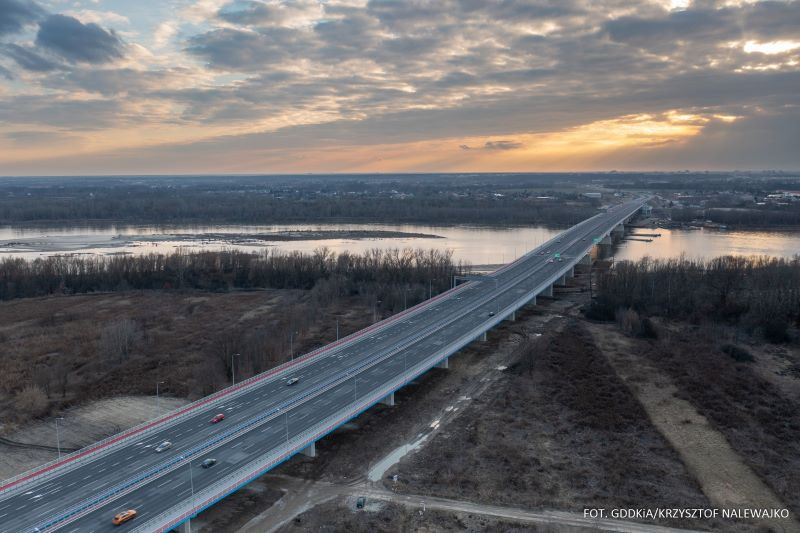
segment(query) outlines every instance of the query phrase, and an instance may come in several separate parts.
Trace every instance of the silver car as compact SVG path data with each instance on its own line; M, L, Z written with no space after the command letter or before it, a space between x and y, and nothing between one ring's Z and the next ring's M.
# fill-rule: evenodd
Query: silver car
M159 453L164 451L172 447L172 443L169 441L164 441L155 448L155 451Z

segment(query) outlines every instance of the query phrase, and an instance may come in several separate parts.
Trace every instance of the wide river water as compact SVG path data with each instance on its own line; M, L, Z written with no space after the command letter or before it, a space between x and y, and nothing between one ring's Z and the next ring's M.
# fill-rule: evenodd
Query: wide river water
M65 253L101 255L125 253L138 254L171 252L179 248L189 251L231 249L247 251L261 251L273 248L309 252L323 245L336 252L360 252L374 248L442 248L452 250L455 259L477 265L493 265L505 263L554 236L561 230L547 227L517 227L504 229L467 226L328 224L312 225L230 225L208 226L187 225L169 226L125 226L40 228L34 227L0 227L0 257L15 257L32 258ZM690 258L708 258L726 254L763 255L790 257L800 253L800 232L774 232L695 230L637 229L637 233L660 233L651 242L625 241L616 251L616 260L637 259L647 255L658 258L675 257L684 254ZM337 232L362 232L361 239L340 235L325 239L271 241L263 234L295 232ZM387 238L362 237L365 230L434 235L439 238L402 236Z

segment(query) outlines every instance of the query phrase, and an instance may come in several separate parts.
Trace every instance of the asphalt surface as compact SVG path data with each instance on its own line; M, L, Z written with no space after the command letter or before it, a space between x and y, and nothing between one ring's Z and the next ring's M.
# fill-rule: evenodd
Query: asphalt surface
M220 435L239 423L250 421L286 401L298 398L354 367L391 352L391 356L357 373L322 393L287 409L278 417L253 426L245 432L204 453L194 454L192 462L153 477L131 492L99 503L87 513L62 523L57 530L72 532L123 531L147 520L192 497L192 492L196 493L336 413L428 357L443 346L496 319L498 311L530 293L571 261L582 257L594 238L602 236L641 206L641 200L624 204L583 222L559 235L559 242L543 246L492 274L497 280L470 282L441 298L320 354L295 368L287 369L231 398L224 398L140 440L127 440L114 446L113 450L61 474L27 486L24 491L0 500L0 532L33 531L91 498ZM137 509L138 517L122 526L114 528L110 518L124 509ZM199 463L209 457L217 458L218 464L206 470ZM157 454L155 449L163 440L174 443L169 450ZM209 422L216 413L225 413L225 420L216 425ZM558 251L565 262L547 262ZM294 376L300 379L295 385L287 386L286 381Z

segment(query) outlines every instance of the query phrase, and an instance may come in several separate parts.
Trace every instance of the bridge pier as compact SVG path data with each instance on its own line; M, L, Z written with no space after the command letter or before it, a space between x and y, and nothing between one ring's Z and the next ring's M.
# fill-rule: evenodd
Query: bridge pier
M516 311L512 311L507 317L508 320L511 321L515 321L516 319Z
M180 533L191 533L191 523L190 519L187 519L186 521L182 523L173 530L177 532Z
M479 340L484 342L488 340L488 336L487 333L489 332L484 332L479 336Z
M542 294L549 297L553 297L553 285L549 285L543 292L542 290Z
M591 256L590 254L586 254L579 262L579 264L584 265L591 265L592 261Z
M573 266L568 273L565 275L571 278L574 278L575 276L575 269Z
M436 364L436 368L447 369L449 368L449 358L446 358Z
M566 284L566 274L564 275L562 275L556 283L557 285L561 286L565 286Z
M604 245L613 245L613 241L610 236L611 235L606 235L599 243L599 244Z
M302 454L312 458L316 457L316 451L315 442L312 442L311 444L299 452Z
M392 393L382 399L379 403L381 403L388 406L394 406L395 404L395 399L394 392L392 392Z

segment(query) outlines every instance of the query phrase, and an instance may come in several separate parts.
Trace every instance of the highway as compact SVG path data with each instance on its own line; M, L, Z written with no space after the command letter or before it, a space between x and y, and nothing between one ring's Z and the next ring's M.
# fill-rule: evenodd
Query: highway
M327 431L374 403L373 396L387 386L398 387L432 366L431 357L447 349L462 346L503 319L507 314L529 300L586 254L595 239L600 239L642 207L643 198L617 206L579 224L480 281L470 281L446 293L303 358L280 371L252 380L163 423L158 428L123 438L97 452L21 482L0 484L0 531L57 531L74 532L158 530L154 525L178 506L191 507L192 513L209 501L199 496L213 491L221 479L245 474L256 459L284 449L314 428L325 427ZM123 526L113 527L110 518L124 509L137 509L138 517ZM154 449L161 441L172 441L173 447L158 454ZM199 463L209 457L217 458L217 464L206 470ZM215 425L209 422L216 413L225 413L225 420ZM287 385L288 378L300 378L296 385ZM564 262L553 259L558 252Z

